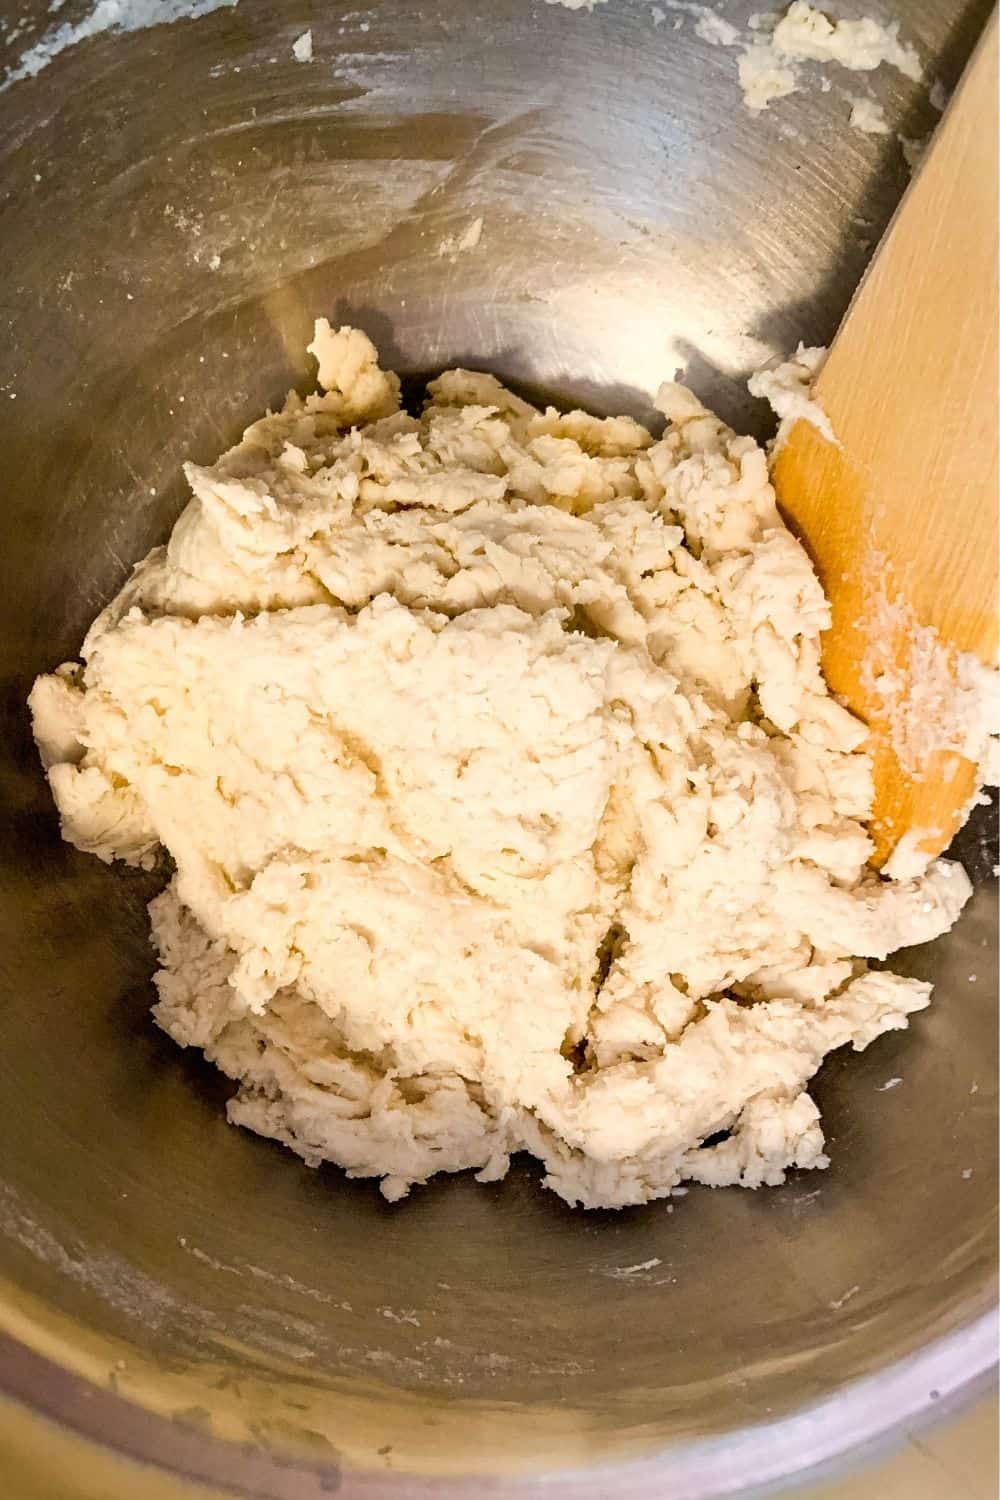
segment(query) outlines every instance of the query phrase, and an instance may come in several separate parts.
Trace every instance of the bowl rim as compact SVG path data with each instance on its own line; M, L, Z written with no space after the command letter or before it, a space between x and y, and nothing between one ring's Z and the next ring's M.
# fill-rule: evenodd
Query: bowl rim
M434 1496L524 1497L539 1484L560 1500L604 1500L611 1482L622 1500L661 1500L669 1480L671 1500L712 1500L769 1495L791 1482L813 1484L886 1451L913 1431L952 1418L996 1387L1000 1348L1000 1321L996 1304L985 1312L898 1361L778 1420L680 1443L649 1456L593 1466L510 1476L413 1475L349 1468L247 1447L150 1411L60 1365L7 1333L0 1333L0 1393L24 1408L27 1421L43 1418L111 1455L149 1466L177 1484L179 1496L208 1484L254 1500L326 1500L335 1491L342 1500L406 1500Z

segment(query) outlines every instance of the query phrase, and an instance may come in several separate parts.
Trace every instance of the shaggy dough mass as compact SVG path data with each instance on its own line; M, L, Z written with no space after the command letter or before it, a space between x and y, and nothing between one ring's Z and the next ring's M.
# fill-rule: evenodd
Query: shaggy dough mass
M318 323L314 345L323 391L258 422L212 467L186 466L193 496L166 546L150 553L88 634L78 663L37 680L31 699L36 734L68 840L102 858L151 867L163 845L176 872L149 909L161 963L155 1019L180 1045L197 1047L239 1084L229 1118L356 1176L375 1175L392 1200L440 1170L500 1178L517 1150L542 1159L548 1185L572 1204L617 1207L667 1195L680 1183L774 1185L789 1169L826 1166L818 1112L805 1087L828 1051L850 1043L857 1051L928 1003L930 986L865 965L950 928L970 891L961 867L940 860L918 878L886 881L866 867L872 783L864 729L825 690L817 646L829 609L805 554L778 518L764 453L673 384L659 392L669 428L661 442L631 419L537 410L485 375L452 370L435 381L419 421L399 411L398 386L363 333Z

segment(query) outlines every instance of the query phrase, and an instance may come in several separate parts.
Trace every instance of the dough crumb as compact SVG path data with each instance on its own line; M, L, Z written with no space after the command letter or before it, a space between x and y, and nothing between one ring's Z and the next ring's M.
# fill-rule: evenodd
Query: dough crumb
M854 1285L845 1292L839 1298L831 1300L828 1305L831 1310L838 1311L842 1308L855 1296L859 1293L861 1289L859 1285Z
M904 160L911 173L916 171L923 159L931 138L930 134L918 138L905 136L900 134L897 138L899 140Z
M666 381L657 399L669 422L661 439L632 419L532 406L488 374L453 368L431 382L419 417L400 409L400 385L363 331L318 320L312 345L320 390L261 418L213 465L186 464L191 497L166 544L150 552L88 631L78 661L38 678L30 699L35 734L67 841L102 858L151 869L165 850L174 872L148 908L159 961L155 1020L180 1046L197 1048L236 1084L229 1120L288 1145L308 1164L335 1161L351 1176L376 1177L392 1203L440 1171L502 1179L515 1152L537 1157L547 1186L571 1204L611 1209L687 1193L687 1185L765 1187L828 1165L820 1114L807 1086L831 1050L863 1050L929 1004L930 985L868 964L935 938L954 924L972 889L961 867L941 860L887 879L869 868L872 771L865 729L830 696L820 672L819 640L831 614L807 555L780 520L763 449L731 430L682 385ZM802 350L758 385L788 418L801 413L822 351ZM978 695L983 682L963 668L960 692Z
M868 134L885 135L891 133L883 107L875 101L865 96L851 96L851 110L849 122L852 128Z
M947 106L950 98L950 92L940 79L936 79L931 85L929 92L929 102L932 108L939 113L943 113Z
M473 220L459 233L453 236L446 236L439 244L437 253L441 256L449 256L453 259L460 254L477 248L482 238L484 220L481 216Z
M782 62L776 49L767 42L755 42L744 51L738 62L738 78L745 106L752 112L759 113L768 107L775 99L786 97L796 91L799 85L799 79L796 70L786 62Z
M310 62L313 58L313 39L311 30L307 30L294 41L292 48L293 55L296 61L302 63Z
M812 393L812 386L825 362L827 351L825 347L808 347L800 344L794 356L787 360L775 360L750 377L747 387L753 396L767 400L781 422L772 452L776 453L783 445L792 427L799 420L807 421L830 443L841 446L821 402Z

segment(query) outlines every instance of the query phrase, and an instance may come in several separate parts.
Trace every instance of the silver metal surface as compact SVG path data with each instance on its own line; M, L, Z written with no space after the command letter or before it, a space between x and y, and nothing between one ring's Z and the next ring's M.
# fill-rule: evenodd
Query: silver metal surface
M767 427L743 377L767 353L828 338L907 179L897 141L847 129L847 93L874 92L901 134L920 137L934 121L925 90L881 73L808 88L753 122L740 106L733 53L699 39L689 10L614 0L586 14L532 0L426 0L418 5L240 1L196 20L81 41L37 74L0 91L0 684L2 688L0 891L0 1386L95 1441L247 1496L292 1497L515 1493L547 1476L547 1494L709 1500L803 1472L974 1386L995 1358L996 923L984 813L965 839L980 890L955 933L905 963L938 983L934 1008L860 1057L833 1057L817 1084L834 1166L759 1194L692 1192L674 1206L592 1216L570 1212L521 1167L500 1185L437 1181L401 1206L224 1124L224 1081L150 1024L149 878L107 868L63 845L32 747L23 703L33 675L74 653L92 616L180 511L182 457L209 460L290 383L308 381L304 349L315 314L356 321L411 376L461 360L599 410L647 411L656 383L682 365L696 389L739 425ZM900 0L893 14L950 86L986 17L987 5ZM93 0L0 4L11 61L42 31L89 15ZM480 216L481 245L454 256L440 246ZM315 60L295 63L291 42L310 26Z

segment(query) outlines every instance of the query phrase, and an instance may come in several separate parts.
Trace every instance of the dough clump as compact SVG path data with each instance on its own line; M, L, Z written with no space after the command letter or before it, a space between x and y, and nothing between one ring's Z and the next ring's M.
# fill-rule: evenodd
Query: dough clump
M764 452L671 383L659 392L668 430L658 442L635 420L536 409L487 375L452 369L433 382L419 419L399 410L399 385L362 332L319 321L313 345L323 390L262 418L213 467L186 466L192 497L166 545L151 552L89 631L78 662L37 680L31 696L35 732L68 841L102 858L149 868L168 851L174 874L149 907L158 957L156 1020L180 1045L198 1048L238 1084L229 1118L353 1176L377 1176L390 1200L441 1171L501 1178L516 1151L541 1159L547 1184L569 1203L613 1208L667 1196L681 1183L777 1185L789 1169L827 1166L819 1115L806 1087L828 1051L864 1047L928 1004L930 985L866 966L952 926L971 889L961 867L939 860L918 877L887 881L868 868L872 774L863 727L829 695L820 671L819 638L830 612L808 559L778 516Z
M746 107L755 114L767 108L772 101L798 91L802 85L803 63L836 64L852 72L871 72L887 64L911 81L920 81L924 71L915 48L900 41L898 22L886 26L871 16L833 20L803 0L794 0L782 14L758 17L757 34L740 55L737 74ZM882 130L881 125L875 125L879 106L866 100L853 112L850 124L863 131Z

